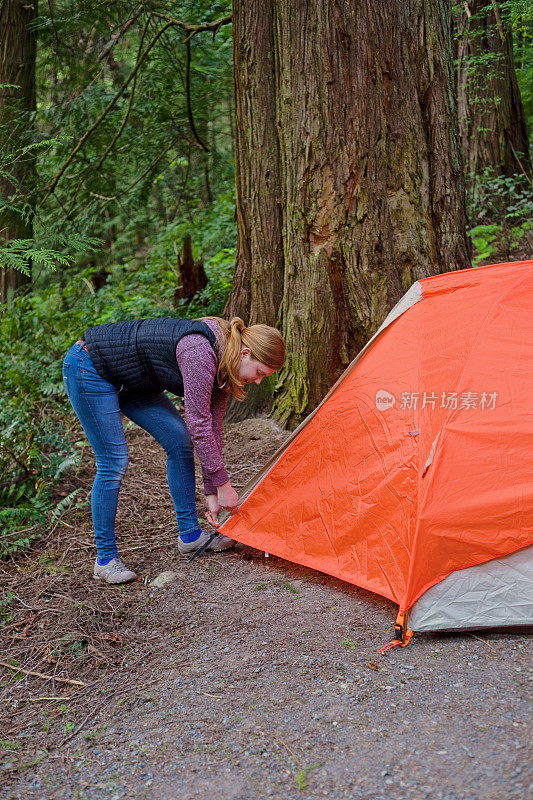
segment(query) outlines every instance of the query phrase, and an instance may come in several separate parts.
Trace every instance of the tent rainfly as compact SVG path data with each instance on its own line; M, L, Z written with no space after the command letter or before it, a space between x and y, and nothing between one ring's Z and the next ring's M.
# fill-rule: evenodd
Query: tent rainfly
M241 493L238 511L223 523L222 532L240 542L331 575L389 598L399 606L395 643L407 644L412 632L533 625L533 260L456 271L419 280L411 287L319 405Z

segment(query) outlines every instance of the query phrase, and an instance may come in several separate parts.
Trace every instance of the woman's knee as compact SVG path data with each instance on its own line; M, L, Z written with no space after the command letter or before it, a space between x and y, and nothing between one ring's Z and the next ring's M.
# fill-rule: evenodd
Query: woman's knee
M118 454L101 456L97 458L97 472L100 476L122 480L128 467L129 461L128 452Z
M193 443L187 428L184 423L180 420L180 424L176 424L172 426L172 430L165 430L166 435L157 437L157 439L165 451L169 458L176 457L191 457L193 454Z
M193 445L190 437L184 437L173 441L164 446L165 451L168 459L184 459L182 458L190 459L194 457Z

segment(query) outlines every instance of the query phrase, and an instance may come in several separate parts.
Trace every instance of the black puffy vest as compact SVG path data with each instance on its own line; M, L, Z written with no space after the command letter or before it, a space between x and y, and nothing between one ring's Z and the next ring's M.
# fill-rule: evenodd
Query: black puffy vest
M173 318L150 319L119 322L90 327L85 331L84 338L91 358L98 373L124 393L157 393L166 390L182 397L184 389L182 376L176 360L176 347L181 338L190 334L200 334L208 338L218 360L216 336L205 322Z

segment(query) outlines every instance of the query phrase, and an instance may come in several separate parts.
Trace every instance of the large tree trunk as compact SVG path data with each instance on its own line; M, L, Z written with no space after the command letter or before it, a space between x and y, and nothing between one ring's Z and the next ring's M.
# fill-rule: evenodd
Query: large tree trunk
M282 208L280 174L280 159L277 128L275 51L274 36L274 0L233 0L233 26L236 124L236 146L235 150L238 241L233 289L224 313L227 317L240 316L248 324L263 323L275 326L281 323L280 308L283 292ZM226 417L233 422L272 408L273 381L263 381L260 387L250 385L244 404L230 401Z
M226 316L240 316L248 323L277 324L283 291L283 251L281 233L281 194L279 149L276 125L276 90L273 0L235 0L233 5L236 126L236 184L238 239L234 287L226 309Z
M451 8L448 0L392 0L388 3L274 0L277 125L280 156L284 282L281 324L289 352L273 410L280 421L292 426L310 412L412 282L423 276L469 266L469 257L452 63ZM270 117L254 110L259 78L243 83L241 105L246 101L246 114L237 110L239 171L249 168L243 157L243 138L254 139L253 172L245 176L250 183L245 204L239 195L239 252L251 247L251 232L265 232L266 200L258 177L270 172L277 148L260 142ZM240 30L236 45L240 53L260 53L268 42L266 13L259 26L250 24ZM252 257L240 258L237 271L237 291L252 293ZM236 60L236 86L242 80L242 60ZM269 71L262 84L271 82Z
M6 0L0 6L0 84L11 84L11 87L0 87L0 119L3 129L2 143L4 151L19 156L21 149L27 140L27 131L30 124L28 112L34 111L36 106L35 87L36 31L29 28L37 14L37 0ZM8 166L12 179L0 176L0 197L17 201L17 187L22 187L27 203L31 192L34 176L34 159L27 156ZM5 240L32 238L33 233L31 214L25 220L20 214L3 209L0 213L0 236ZM0 301L4 303L11 292L30 281L29 277L15 270L0 269Z
M457 81L460 134L468 192L472 199L477 190L477 180L488 167L493 177L531 173L528 133L514 66L512 36L511 28L497 3L484 0L468 0L457 20Z

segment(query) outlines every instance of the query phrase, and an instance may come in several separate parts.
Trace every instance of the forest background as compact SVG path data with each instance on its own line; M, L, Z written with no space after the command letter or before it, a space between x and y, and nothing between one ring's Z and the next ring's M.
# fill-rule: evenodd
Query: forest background
M77 468L83 446L73 435L73 418L61 381L61 363L66 351L89 325L122 319L176 314L189 317L239 313L247 321L279 325L290 344L287 368L233 417L267 408L289 428L309 413L404 291L419 277L452 269L531 257L531 163L527 131L533 130L533 37L531 0L391 3L387 20L362 2L356 22L326 0L301 5L288 0L197 2L103 3L57 0L32 4L3 0L0 4L0 372L3 378L0 417L0 553L6 557L29 545L67 509L82 502L77 490L63 497L59 486L66 471ZM389 135L371 137L381 124Z

